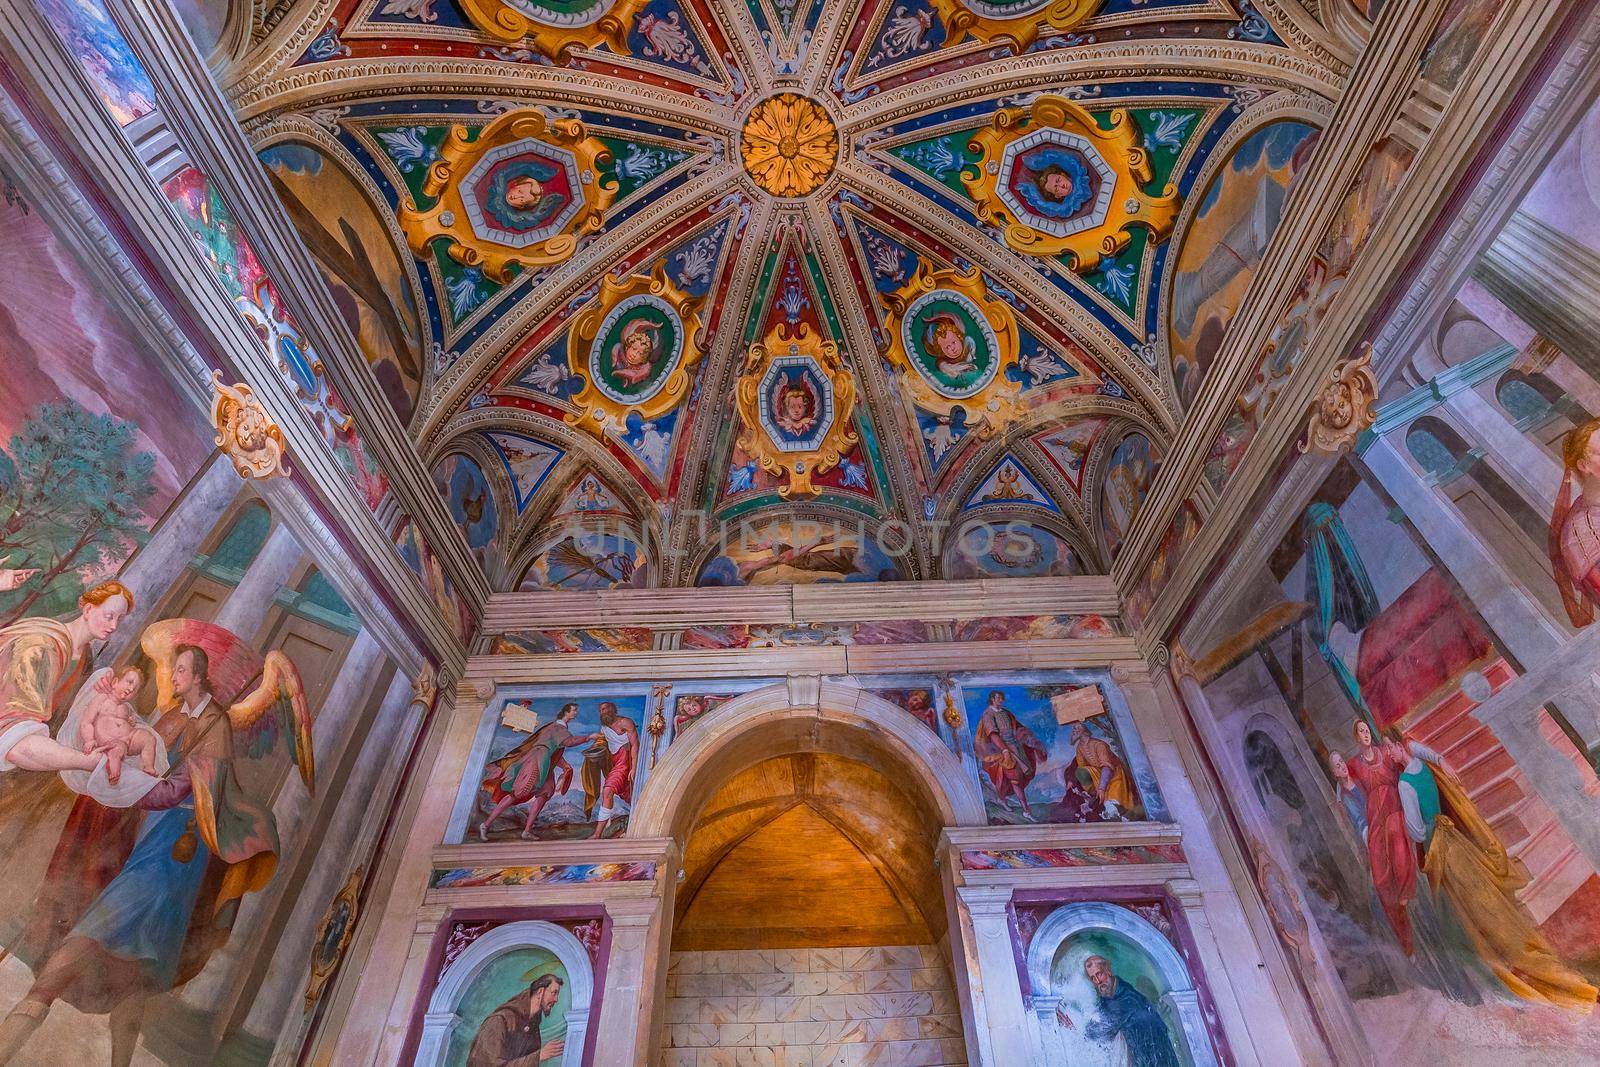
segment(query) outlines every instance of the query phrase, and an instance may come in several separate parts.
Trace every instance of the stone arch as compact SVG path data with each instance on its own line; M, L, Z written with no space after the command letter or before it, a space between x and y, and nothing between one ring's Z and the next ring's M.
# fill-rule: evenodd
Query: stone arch
M497 927L476 940L442 972L430 999L415 1063L420 1067L442 1067L448 1053L450 1036L461 1020L455 1009L473 982L496 959L520 948L541 947L555 955L566 971L571 1003L567 1013L567 1035L560 1067L580 1067L583 1061L594 985L593 969L583 944L570 932L547 921L526 920Z
M646 781L630 820L630 837L684 837L693 824L701 803L729 773L773 754L776 744L791 743L803 748L854 756L867 751L887 755L908 773L907 786L947 826L983 826L987 822L981 791L957 755L926 726L889 701L850 684L828 682L813 686L807 694L802 679L792 679L789 686L767 686L734 698L697 721L693 730L669 747Z
M1101 931L1129 941L1153 964L1168 988L1160 1000L1181 1027L1194 1067L1217 1067L1217 1061L1201 1009L1198 991L1182 957L1167 938L1146 920L1128 909L1109 903L1097 901L1067 904L1051 912L1037 929L1027 951L1026 963L1035 1014L1042 1023L1054 1014L1060 995L1055 989L1053 974L1055 958L1068 937L1086 931Z

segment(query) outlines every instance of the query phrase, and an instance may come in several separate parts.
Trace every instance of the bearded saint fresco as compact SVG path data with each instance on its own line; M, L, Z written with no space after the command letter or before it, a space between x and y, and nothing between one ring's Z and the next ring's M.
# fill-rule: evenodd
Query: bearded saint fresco
M643 712L642 697L620 698L595 701L561 701L525 699L506 705L491 748L491 757L479 778L477 837L485 841L509 835L509 831L497 831L497 823L521 807L516 819L521 839L601 838L623 832L631 805L641 755L637 719Z
M1107 1044L1115 1042L1122 1046L1126 1067L1181 1067L1168 1024L1148 997L1115 973L1113 966L1105 957L1094 955L1085 960L1084 971L1098 998L1097 1010L1084 1022L1083 1033L1091 1041ZM1065 1007L1057 1007L1057 1023L1067 1030L1075 1029L1075 1025Z

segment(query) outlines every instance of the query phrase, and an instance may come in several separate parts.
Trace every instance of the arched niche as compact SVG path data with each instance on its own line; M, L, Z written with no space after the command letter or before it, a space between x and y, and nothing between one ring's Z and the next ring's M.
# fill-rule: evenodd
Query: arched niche
M571 1001L566 1016L567 1029L560 1067L580 1067L583 1061L594 985L593 971L587 951L574 934L560 927L544 921L528 920L497 927L477 939L442 973L430 999L415 1062L416 1067L445 1067L452 1035L462 1021L458 1008L475 981L498 959L523 948L542 948L551 952L564 968Z
M1148 961L1166 986L1159 999L1158 1008L1170 1024L1179 1027L1191 1067L1218 1067L1194 982L1184 961L1172 944L1151 924L1127 908L1104 902L1084 902L1064 905L1052 912L1040 925L1027 949L1026 966L1032 993L1032 1005L1038 1024L1036 1034L1053 1026L1055 1013L1062 996L1055 979L1055 962L1065 944L1073 936L1092 931L1105 934L1132 947ZM1040 1049L1042 1063L1050 1062L1045 1048Z
M729 775L781 751L823 751L855 759L887 759L906 774L904 784L947 826L981 826L987 823L981 791L957 755L920 721L882 697L842 683L822 683L809 693L791 693L791 686L770 686L737 696L695 722L694 728L669 746L641 790L630 824L630 837L686 837L703 803Z

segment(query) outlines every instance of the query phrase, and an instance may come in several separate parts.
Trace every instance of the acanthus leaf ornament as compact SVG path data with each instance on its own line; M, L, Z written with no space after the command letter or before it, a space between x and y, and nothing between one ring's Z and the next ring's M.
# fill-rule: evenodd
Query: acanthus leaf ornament
M288 476L291 472L285 458L287 447L282 431L272 420L248 384L229 385L223 381L220 371L212 370L213 399L211 417L216 434L215 442L231 459L241 477L261 479Z
M1132 240L1131 226L1145 227L1154 242L1171 235L1181 203L1175 186L1147 192L1154 173L1141 129L1125 107L1109 111L1109 129L1102 129L1091 113L1064 98L1043 94L1028 108L1003 109L969 140L969 150L978 157L960 176L981 221L1000 229L1004 243L1017 252L1038 257L1064 257L1070 269L1083 275L1099 269L1104 258L1118 255Z
M447 254L462 266L481 269L487 278L503 285L511 280L511 266L533 268L564 262L576 252L580 237L600 231L618 188L616 177L606 171L611 162L611 151L577 119L550 120L540 109L524 109L504 114L482 128L475 138L468 126L454 125L429 169L421 191L434 202L427 210L405 201L397 213L412 253L427 261L434 241L448 238Z
M914 403L926 410L944 412L957 405L966 409L969 425L982 426L986 437L1011 420L1021 383L1011 376L1019 361L1018 329L1012 309L1003 301L990 295L978 268L934 270L923 261L905 286L885 296L885 330L889 338L884 357L896 371Z
M556 4L545 0L458 0L469 20L487 34L509 43L526 41L549 60L565 60L573 50L580 48L597 49L603 44L620 57L633 54L627 39L647 0L565 0Z
M750 346L736 388L736 405L743 427L737 446L771 474L787 476L787 484L778 491L784 499L819 495L812 478L833 469L859 438L849 427L855 400L855 383L834 342L824 340L805 322L791 326L779 322L763 340Z
M584 387L571 401L579 410L565 418L569 424L582 426L597 435L621 434L632 411L649 423L675 409L686 399L690 386L690 370L703 358L703 328L699 314L704 299L690 295L667 277L665 265L659 263L650 275L636 274L620 280L606 276L595 299L574 319L568 340L569 370L584 380Z
M1376 421L1377 381L1371 369L1372 346L1364 344L1361 353L1336 365L1310 409L1304 438L1299 445L1300 452L1333 456L1348 452L1355 444L1359 435Z
M932 6L945 28L944 47L958 44L969 36L980 42L1009 40L1017 51L1026 51L1047 29L1050 35L1062 34L1075 29L1097 13L1104 0L932 0Z

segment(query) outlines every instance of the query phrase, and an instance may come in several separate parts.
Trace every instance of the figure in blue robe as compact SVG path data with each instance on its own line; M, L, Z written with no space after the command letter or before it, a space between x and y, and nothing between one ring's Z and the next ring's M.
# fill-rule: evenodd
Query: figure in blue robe
M1085 971L1099 996L1098 1011L1085 1027L1084 1034L1092 1040L1108 1042L1121 1035L1127 1044L1129 1067L1181 1067L1166 1022L1152 1003L1136 989L1114 974L1108 961L1099 956L1091 956L1085 962Z

